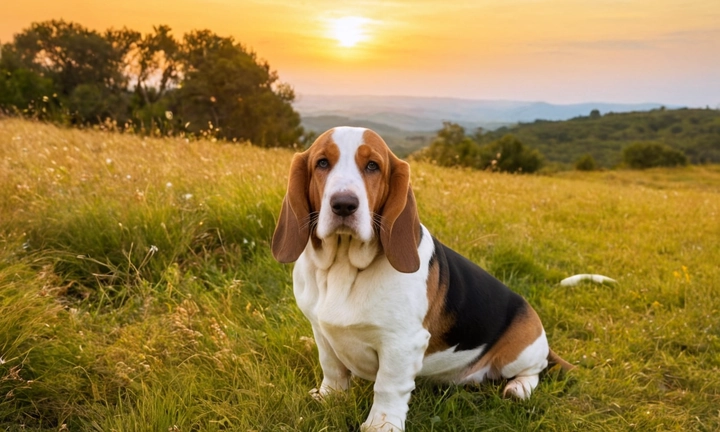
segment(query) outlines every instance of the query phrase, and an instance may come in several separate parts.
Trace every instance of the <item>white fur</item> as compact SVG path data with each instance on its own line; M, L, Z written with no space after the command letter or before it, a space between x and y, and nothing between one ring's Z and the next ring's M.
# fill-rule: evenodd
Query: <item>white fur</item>
M415 386L415 376L424 375L454 382L478 382L484 379L488 371L477 371L471 376L465 376L468 366L479 357L485 347L455 352L453 348L424 357L431 334L422 325L428 310L427 288L428 266L434 250L434 243L428 230L422 225L422 239L418 249L420 268L416 273L401 273L395 270L383 254L376 258L379 246L373 230L371 213L361 173L355 162L355 153L361 144L365 128L337 128L332 135L340 150L340 159L330 171L323 196L316 233L323 245L316 249L309 243L297 261L293 272L294 292L298 305L311 323L324 376L320 388L311 390L314 397L321 398L331 392L348 389L351 374L374 382L374 401L368 418L362 425L363 430L382 431L403 430L411 392ZM359 200L359 207L352 217L338 218L330 209L329 200L335 192L354 192ZM510 392L527 396L537 382L524 385L526 381L534 378L517 378ZM526 348L527 356L542 355L539 342ZM517 361L506 367L521 370L527 362L524 352Z
M544 329L540 336L523 350L517 359L503 367L501 373L504 378L513 378L507 384L503 393L506 396L511 396L520 399L527 399L539 382L539 373L547 367L548 363L547 359L549 352L549 347Z
M425 357L420 375L432 377L451 382L458 382L463 381L463 374L471 363L479 358L482 353L485 349L485 345L471 350L455 351L456 347L452 347L445 350L433 353Z
M341 157L332 168L326 182L321 203L316 234L321 239L325 239L336 233L338 229L345 228L354 233L357 238L363 242L370 242L373 237L372 215L368 202L368 198L360 169L357 165L354 157L358 148L363 142L363 135L366 130L362 128L340 127L333 130L332 139L339 148ZM331 198L336 194L343 192L351 192L359 198L359 209L351 216L342 218L334 214L330 205Z

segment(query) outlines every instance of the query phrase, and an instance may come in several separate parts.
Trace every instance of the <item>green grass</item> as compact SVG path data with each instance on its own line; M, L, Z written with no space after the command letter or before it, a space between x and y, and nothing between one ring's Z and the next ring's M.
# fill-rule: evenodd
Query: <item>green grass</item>
M357 430L370 408L373 384L357 380L350 392L317 404L306 392L320 382L321 374L310 327L295 305L291 289L291 267L274 262L267 247L284 191L291 152L260 150L249 146L143 138L102 132L69 130L27 121L0 119L0 316L0 429L22 430L171 431L209 430L306 431ZM484 266L530 300L542 317L553 349L580 367L565 376L547 372L530 401L516 402L500 398L502 382L473 387L436 385L420 380L410 404L408 431L543 430L573 431L650 430L720 430L720 171L716 166L633 172L562 173L555 177L518 176L445 169L418 162L411 167L422 220L442 241ZM591 272L616 278L618 285L558 286L564 276Z

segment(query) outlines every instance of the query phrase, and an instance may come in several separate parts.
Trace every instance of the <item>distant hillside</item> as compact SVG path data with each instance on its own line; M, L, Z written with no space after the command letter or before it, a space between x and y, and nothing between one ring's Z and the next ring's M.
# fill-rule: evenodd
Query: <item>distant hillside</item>
M293 105L305 120L312 117L329 115L346 117L355 120L380 123L407 131L418 131L433 132L441 129L443 120L460 124L469 131L473 131L477 128L492 129L520 122L531 122L537 119L552 120L564 120L588 114L596 108L600 113L615 112L644 111L659 108L661 104L624 104L590 103L558 105L541 102L478 100L450 98L436 98L393 96L343 96L299 95Z
M610 167L617 165L621 160L621 149L631 143L641 141L659 141L684 152L692 163L720 163L720 111L711 109L655 109L645 112L615 113L578 117L565 121L552 121L538 120L531 123L524 123L487 132L480 136L481 143L491 142L509 133L513 134L523 143L539 150L550 161L572 163L584 154L590 153L601 166Z
M590 103L566 105L557 105L540 102L476 100L449 98L437 98L394 96L347 96L299 95L293 106L301 115L303 128L320 133L337 125L359 126L371 128L380 133L394 151L403 156L428 145L437 131L441 128L444 120L462 125L469 133L479 129L491 130L521 122L529 122L537 119L552 120L562 120L588 114L595 109L602 113L636 111L660 108L661 104L624 104Z

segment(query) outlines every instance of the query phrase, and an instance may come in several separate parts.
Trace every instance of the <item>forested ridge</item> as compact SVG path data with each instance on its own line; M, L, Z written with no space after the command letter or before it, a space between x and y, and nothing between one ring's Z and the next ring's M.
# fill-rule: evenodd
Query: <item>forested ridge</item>
M631 144L641 142L655 142L664 144L685 154L691 163L697 164L712 163L720 163L720 111L715 109L660 109L643 112L617 113L609 113L602 115L596 111L585 117L579 117L564 121L548 121L540 120L530 123L524 123L491 131L479 131L473 138L480 144L486 144L497 140L510 133L524 144L541 152L549 162L572 164L587 154L591 155L600 167L611 168L620 164L623 158L623 149Z

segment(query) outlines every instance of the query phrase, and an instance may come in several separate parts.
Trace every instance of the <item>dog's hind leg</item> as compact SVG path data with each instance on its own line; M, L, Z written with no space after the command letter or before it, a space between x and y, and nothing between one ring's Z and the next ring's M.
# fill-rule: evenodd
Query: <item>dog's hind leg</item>
M523 400L529 398L533 390L538 385L539 379L539 374L534 374L535 375L517 376L508 382L503 391L503 396L515 398Z
M501 370L501 375L509 380L503 391L503 396L508 397L513 397L519 399L525 399L529 398L534 388L538 385L539 379L539 373L546 368L548 364L547 360L549 348L544 330L540 337L522 351L516 360L504 366Z

